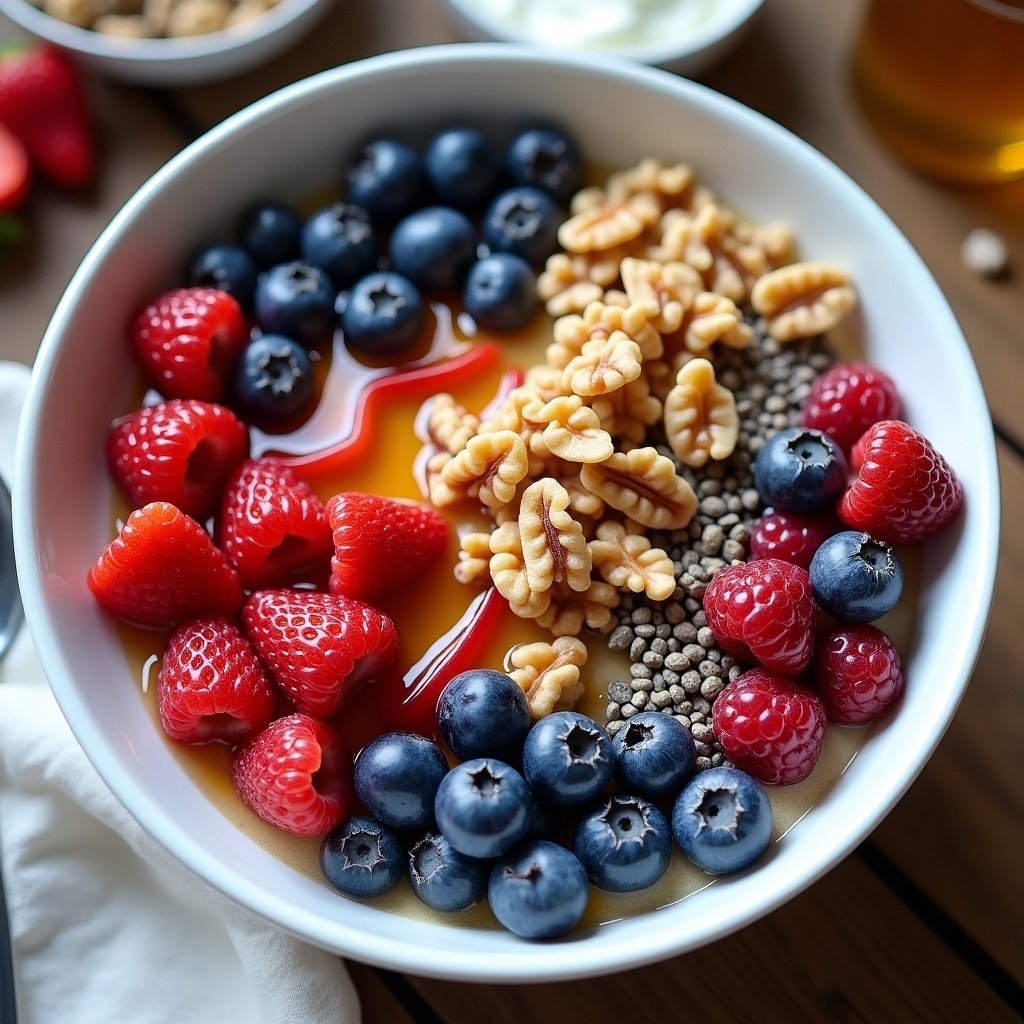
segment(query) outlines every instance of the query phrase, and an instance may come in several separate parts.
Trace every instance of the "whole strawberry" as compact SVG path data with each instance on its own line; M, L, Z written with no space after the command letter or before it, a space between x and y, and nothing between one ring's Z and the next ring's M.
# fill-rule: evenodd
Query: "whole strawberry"
M135 508L157 500L169 502L200 522L216 511L226 479L249 454L249 435L246 426L226 407L191 399L174 399L143 408L115 422L108 433L107 454L111 470Z
M736 679L721 692L713 705L712 724L715 735L725 755L734 765L765 784L786 785L801 782L809 776L820 755L826 722L826 712L817 694L787 676L763 669L752 669Z
M242 611L243 628L276 681L298 710L321 719L343 709L348 699L368 682L379 678L392 663L398 652L398 634L391 619L363 602L313 591L293 590L261 590L252 595Z
M94 171L94 152L89 113L79 78L73 66L57 48L49 45L29 45L7 42L0 48L0 122L22 141L34 166L57 184L70 189L82 188L91 181Z
M815 657L814 672L815 686L830 720L845 726L861 726L872 722L887 710L904 692L904 680L900 657L888 635L873 625L859 624L838 626L822 638Z
M416 577L424 567L444 552L447 546L448 528L445 520L431 508L358 492L347 492L331 497L326 507L332 530L335 553L332 562L331 592L366 600L374 600L396 589Z
M235 624L222 617L194 619L177 630L164 654L158 679L158 708L164 730L173 740L193 744L221 741L232 745L246 740L268 724L274 711L274 696L265 670L252 647Z
M855 445L852 454L852 466L858 476L841 498L838 510L841 519L851 527L892 544L921 540L937 532L956 516L963 504L963 488L954 471L927 438L902 421L890 420L872 425Z
M175 290L160 296L139 312L129 329L130 342L153 386L166 398L189 398L216 402L227 393L229 376L238 355L248 340L248 328L237 301L228 293L214 289L196 287Z
M325 835L346 816L351 802L352 759L337 732L325 723L302 714L293 714L274 721L236 751L232 763L232 776L235 788L242 800L265 820L290 833L306 837Z
M781 559L762 559L746 563L728 566L718 571L707 586L703 603L708 626L722 649L742 660L758 661L769 669L793 675L802 673L810 662L813 651L813 630L816 608L807 570Z
M866 430L876 422L897 418L901 411L901 402L894 382L883 371L866 363L850 362L837 364L815 379L803 411L802 424L817 429L831 436L847 454Z
M98 602L111 613L128 622L154 628L170 628L185 620L205 615L232 615L241 607L243 595L237 574L201 526L174 506L164 502L155 502L133 512L117 538L110 542L88 573L87 582Z
M297 479L289 468L271 457L244 461L234 472L225 487L218 524L218 538L221 547L238 572L244 585L250 589L290 584L308 574L325 579L333 550L332 532L322 503L308 484Z

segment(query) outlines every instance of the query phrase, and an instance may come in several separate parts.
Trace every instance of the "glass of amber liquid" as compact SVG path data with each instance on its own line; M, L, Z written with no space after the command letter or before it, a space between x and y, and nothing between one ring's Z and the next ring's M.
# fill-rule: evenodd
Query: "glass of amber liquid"
M862 109L885 143L908 164L930 175L959 183L992 183L1024 177L1024 0L869 0L854 57L854 87Z

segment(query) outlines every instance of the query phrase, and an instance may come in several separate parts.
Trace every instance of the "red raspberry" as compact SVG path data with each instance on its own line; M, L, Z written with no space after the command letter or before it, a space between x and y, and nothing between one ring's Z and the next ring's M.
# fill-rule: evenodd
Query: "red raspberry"
M133 512L117 538L108 544L88 574L87 582L98 602L116 616L134 624L156 628L170 628L185 620L205 615L234 615L242 605L243 596L238 575L201 526L170 503L155 502Z
M300 712L319 718L326 717L341 709L353 693L369 681L379 678L393 662L398 650L397 632L391 618L362 602L319 592L294 590L264 590L253 594L243 609L243 628L279 685Z
M752 669L739 677L722 691L713 705L712 718L713 729L725 755L734 765L765 784L786 785L797 783L808 777L820 755L826 723L826 712L817 695L807 687L784 675L762 669Z
M166 398L191 398L216 401L225 393L227 375L248 338L248 328L237 301L229 293L209 288L196 287L176 290L162 295L143 309L130 327L130 340L153 386Z
M831 518L805 516L789 512L775 511L766 514L756 523L751 532L750 543L751 560L775 558L797 565L807 570L814 554L824 541L840 528Z
M441 555L447 547L448 528L445 520L431 508L358 492L348 492L331 497L326 506L333 533L335 553L332 563L331 592L365 600L374 600L415 578L428 563Z
M190 399L175 399L144 408L114 423L107 437L107 455L113 473L135 508L154 501L169 502L197 520L203 521L215 512L227 476L249 453L248 429L230 410L218 405Z
M290 469L274 458L245 461L231 477L225 488L218 525L218 540L229 560L237 569L244 585L252 589L296 582L311 572L325 580L333 549L332 532L322 503L308 484L297 479Z
M858 477L840 500L839 517L851 527L892 544L920 540L938 531L956 516L963 502L963 488L951 467L926 438L904 422L891 420L873 425L853 447L852 466Z
M821 639L815 659L814 675L816 687L830 719L840 725L859 726L872 722L902 695L904 679L899 655L890 638L882 631L871 624L838 626Z
M810 579L806 570L781 559L763 559L747 563L728 566L718 571L707 586L703 603L708 626L722 649L742 660L760 661L765 667L796 676L807 668L812 656L815 607Z
M265 820L286 831L304 837L320 836L327 833L345 817L352 802L352 760L338 733L327 724L302 714L293 714L274 721L240 748L233 757L232 776L236 790L243 801Z
M222 617L197 619L183 626L174 634L164 655L158 681L158 707L163 726L169 737L182 742L198 744L217 740L232 744L247 740L270 722L274 708L274 697L267 674L251 645L233 623Z
M864 363L839 363L816 378L804 408L802 420L803 425L818 429L830 435L847 455L865 430L877 422L898 417L901 411L901 401L894 382L882 370Z

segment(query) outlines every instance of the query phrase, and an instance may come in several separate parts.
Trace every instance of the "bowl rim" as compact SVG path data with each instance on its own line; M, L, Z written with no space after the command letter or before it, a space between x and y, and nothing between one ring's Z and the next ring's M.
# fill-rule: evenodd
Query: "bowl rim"
M142 782L103 760L108 739L92 722L56 644L51 644L46 601L35 544L36 442L42 431L47 385L60 356L61 334L125 224L197 155L229 143L235 134L249 131L254 120L263 120L351 80L445 64L493 67L499 61L528 73L540 69L602 76L671 95L730 124L756 140L795 150L838 189L863 217L873 219L890 235L898 257L962 347L971 378L965 382L983 409L987 407L970 351L949 305L920 256L878 204L831 161L775 122L703 86L662 71L603 56L563 55L503 43L439 45L377 56L319 74L285 88L236 113L178 154L148 180L114 217L86 255L55 310L36 359L18 438L14 495L17 560L28 623L52 691L80 743L101 776L145 831L189 869L239 904L306 941L360 961L415 974L459 981L522 982L558 981L622 971L671 957L721 938L773 911L817 880L851 852L889 812L924 767L949 724L964 693L981 646L994 589L999 539L999 487L994 434L984 434L988 443L977 457L987 486L970 499L983 535L978 542L983 555L971 580L973 616L958 639L955 669L957 682L920 745L894 766L867 812L847 822L833 845L816 860L788 873L777 888L758 892L752 909L750 903L695 925L682 939L670 928L652 926L640 947L606 943L587 948L585 958L576 943L546 944L542 957L529 942L496 956L486 951L452 958L402 936L371 934L336 918L329 921L236 874L186 829L155 809Z

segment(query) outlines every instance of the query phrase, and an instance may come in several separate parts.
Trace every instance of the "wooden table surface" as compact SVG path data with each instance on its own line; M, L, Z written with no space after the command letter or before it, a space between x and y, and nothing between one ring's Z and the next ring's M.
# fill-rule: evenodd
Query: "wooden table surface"
M884 151L859 117L848 90L848 54L861 8L858 0L769 0L752 34L706 78L707 83L778 120L831 157L883 205L916 246L944 289L968 337L988 395L998 442L1003 491L1002 561L989 632L968 694L940 747L906 797L867 841L831 873L789 904L733 937L675 960L605 979L527 987L466 985L404 977L352 964L367 1022L492 1022L564 1019L590 1022L687 1020L728 1021L1002 1022L1019 1020L1024 1004L1024 788L1020 784L1024 730L1024 629L1024 400L1024 183L971 191L938 185L912 174ZM75 200L40 186L27 211L33 238L15 261L0 262L0 356L30 362L51 311L81 258L107 221L139 184L193 137L264 94L321 69L380 52L456 39L436 0L342 1L309 39L265 69L223 84L174 92L140 90L91 81L101 138L101 173L92 196ZM975 226L991 226L1007 238L1014 270L1006 279L994 283L971 275L961 264L958 246ZM0 37L15 33L0 17Z

